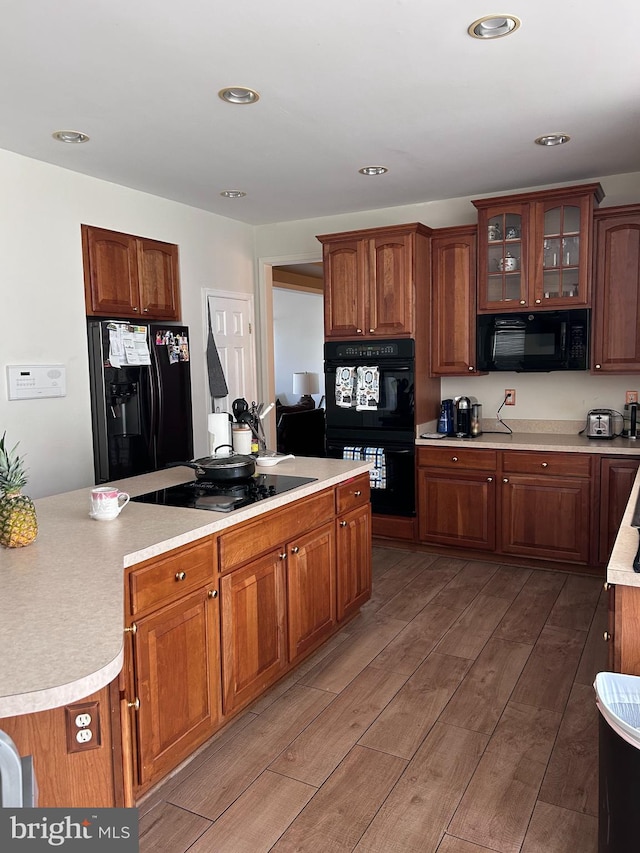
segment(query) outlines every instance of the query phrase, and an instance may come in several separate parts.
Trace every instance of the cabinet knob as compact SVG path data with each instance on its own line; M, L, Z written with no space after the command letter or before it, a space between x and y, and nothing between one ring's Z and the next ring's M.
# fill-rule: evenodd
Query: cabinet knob
M541 302L541 300L539 299L535 299L535 303L538 304L542 303Z
M361 334L362 334L362 329L358 328L356 329L356 333Z
M294 554L300 553L299 552L299 548L298 546L294 546L291 548L291 552Z
M138 308L137 307L133 307L133 311L136 312L138 312Z
M124 630L125 633L130 633L135 635L137 632L137 625L138 624L134 623L129 627L125 627Z
M525 305L526 304L526 300L520 300L520 304L523 305Z
M595 369L601 369L601 365L599 364L595 364Z
M354 492L354 496L357 497L361 496L362 493L361 490L357 490L355 491Z
M471 372L475 371L475 367L473 366L468 366L468 370Z
M144 308L143 311L144 313L148 313L149 312L149 308Z
M182 571L180 571L175 573L175 580L178 581L182 581L186 579L186 572Z
M369 332L370 334L374 334L375 333L375 329L371 328L370 327Z
M493 478L491 477L487 477L487 482L493 482Z
M281 553L280 552L279 557L281 560L285 560L287 558L287 554L285 553Z
M544 468L548 467L548 463L546 462L542 462L541 465L542 468Z
M606 592L608 590L613 586L608 581L605 581L603 584L603 588Z
M348 526L347 522L343 520L340 523L340 527L342 527L343 528Z
M453 456L451 459L452 462L456 462L458 461L458 457L457 456Z
M127 702L127 707L135 710L139 710L140 706L140 702L139 698L135 697L137 698L132 702Z
M509 482L508 478L503 478L503 483L507 483Z
M208 591L208 597L211 599L216 599L218 596L218 591L215 589L213 589Z
M609 641L612 639L612 635L609 631L605 631L603 634L603 639L608 642Z

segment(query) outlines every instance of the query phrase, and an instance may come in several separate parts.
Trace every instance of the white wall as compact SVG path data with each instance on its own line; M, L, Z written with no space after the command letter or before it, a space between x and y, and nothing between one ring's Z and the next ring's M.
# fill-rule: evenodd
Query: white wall
M502 410L504 419L526 419L581 420L589 409L604 407L620 410L624 403L624 390L640 390L640 376L626 377L604 377L583 373L522 374L500 373L483 377L448 379L442 381L442 398L465 394L476 396L484 405L483 417L492 417L503 399L505 388L516 388L516 405ZM256 254L258 258L274 256L285 257L303 254L321 260L321 248L316 235L418 221L433 228L476 223L477 211L468 197L313 219L256 227ZM606 193L600 208L640 202L640 172L592 179L600 182Z
M191 330L195 454L203 456L207 452L206 424L209 402L204 366L203 287L254 293L253 228L241 223L0 150L0 309L1 323L0 364L0 434L6 430L9 446L19 441L30 471L26 492L35 498L92 484L94 480L80 224L85 223L179 244L183 320ZM63 398L8 402L6 390L6 364L63 363L67 369L67 396Z
M290 405L298 402L299 395L293 395L292 384L293 372L309 372L318 374L320 393L313 396L317 406L324 393L323 355L324 333L323 293L312 293L273 287L274 358L275 393L282 403Z

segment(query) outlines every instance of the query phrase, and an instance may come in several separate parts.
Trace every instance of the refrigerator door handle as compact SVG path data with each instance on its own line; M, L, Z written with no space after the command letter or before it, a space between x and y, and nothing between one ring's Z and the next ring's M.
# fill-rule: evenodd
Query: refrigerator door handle
M153 464L153 470L156 470L158 466L157 459L157 453L156 438L158 426L158 385L157 366L153 358L151 364L146 372L148 387L150 409L149 432L147 437L148 451Z

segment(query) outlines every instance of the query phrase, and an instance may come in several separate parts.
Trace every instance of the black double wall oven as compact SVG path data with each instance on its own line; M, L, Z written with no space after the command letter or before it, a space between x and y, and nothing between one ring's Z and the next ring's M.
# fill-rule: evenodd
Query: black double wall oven
M384 478L382 482L372 479L371 499L372 511L377 514L411 517L415 515L415 409L414 390L415 368L415 343L410 338L374 341L329 341L325 343L326 447L328 457L341 458L348 457L353 447L376 452L376 460L382 460L384 465ZM344 368L357 370L358 367L375 367L378 381L377 402L370 408L359 410L354 400L351 405L336 403L336 379Z

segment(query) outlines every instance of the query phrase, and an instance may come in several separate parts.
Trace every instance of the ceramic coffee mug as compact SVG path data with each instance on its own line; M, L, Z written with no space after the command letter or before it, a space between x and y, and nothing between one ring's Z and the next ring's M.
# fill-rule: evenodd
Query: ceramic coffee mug
M116 518L124 506L129 502L130 498L128 494L111 487L97 487L91 490L90 509L90 516L96 520L112 520Z

